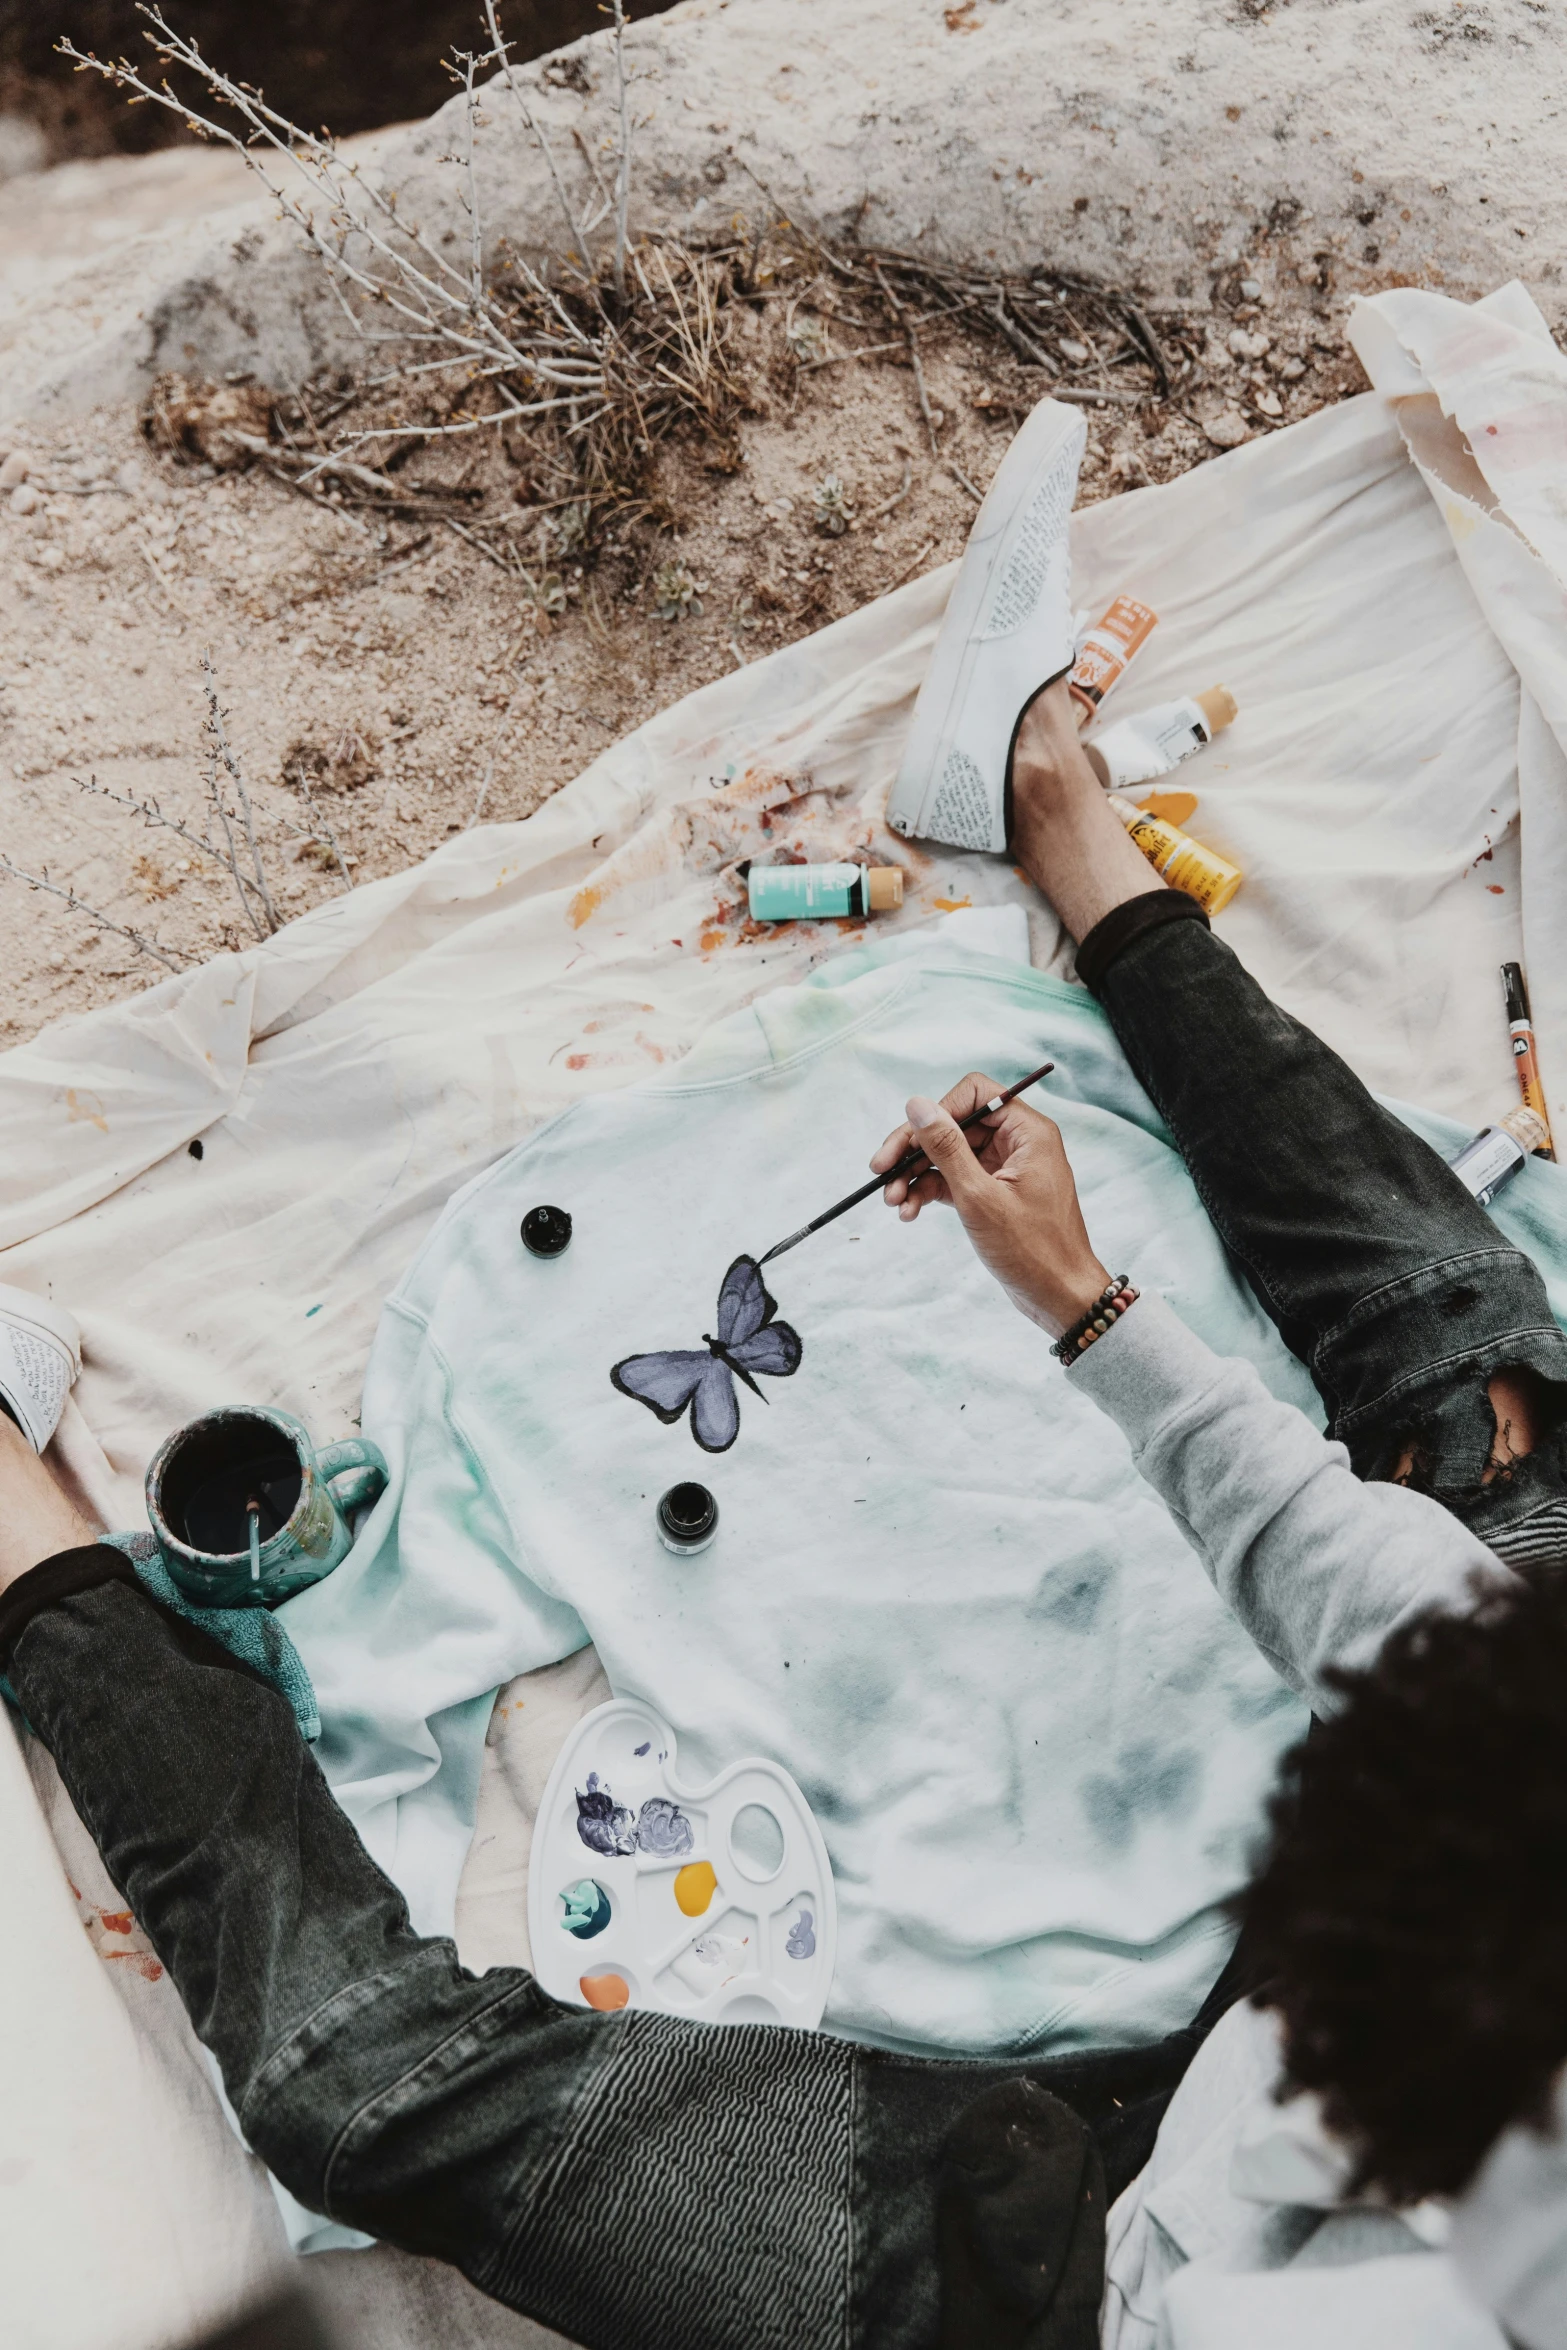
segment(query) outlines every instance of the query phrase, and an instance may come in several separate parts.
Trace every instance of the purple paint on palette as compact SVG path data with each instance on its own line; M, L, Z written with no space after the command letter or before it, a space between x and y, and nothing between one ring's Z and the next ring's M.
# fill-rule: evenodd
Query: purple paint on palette
M642 1851L662 1857L670 1857L691 1852L694 1846L694 1833L690 1822L675 1803L664 1797L652 1797L643 1804L636 1826L636 1842Z
M586 1793L575 1791L578 1810L577 1828L580 1839L589 1849L606 1857L630 1856L636 1848L635 1816L627 1807L615 1805L607 1785L601 1784L597 1773L589 1772Z
M786 1954L792 1959L803 1961L813 1956L816 1949L813 1912L803 1906L788 1934L785 1945Z
M650 1752L651 1741L645 1741L634 1749L634 1753L638 1758L646 1755Z

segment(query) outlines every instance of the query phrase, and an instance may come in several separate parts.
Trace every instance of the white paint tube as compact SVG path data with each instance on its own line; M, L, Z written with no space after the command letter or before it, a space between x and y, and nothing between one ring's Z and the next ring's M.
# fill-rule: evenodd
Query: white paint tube
M1476 1136L1448 1164L1482 1207L1488 1206L1497 1193L1523 1166L1529 1157L1550 1143L1550 1132L1544 1121L1529 1107L1522 1104Z
M1237 703L1227 688L1217 685L1196 696L1184 696L1115 722L1083 747L1100 780L1109 789L1122 791L1158 780L1210 742L1237 714Z

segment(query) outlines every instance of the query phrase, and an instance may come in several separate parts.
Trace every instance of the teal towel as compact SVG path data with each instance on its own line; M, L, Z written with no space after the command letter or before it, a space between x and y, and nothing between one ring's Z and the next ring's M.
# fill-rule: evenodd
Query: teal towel
M314 1688L294 1643L275 1616L265 1608L245 1609L198 1606L174 1583L151 1533L108 1533L100 1539L124 1553L149 1594L208 1634L272 1684L289 1700L304 1739L314 1742L322 1727Z

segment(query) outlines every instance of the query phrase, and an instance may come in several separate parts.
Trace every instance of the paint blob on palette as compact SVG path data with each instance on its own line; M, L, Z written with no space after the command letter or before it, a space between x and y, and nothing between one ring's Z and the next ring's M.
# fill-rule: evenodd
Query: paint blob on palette
M584 1717L558 1756L538 1814L529 1873L529 1921L535 1974L550 1996L606 2013L633 2006L716 2021L761 2021L814 2029L827 2002L835 1952L836 1910L830 1866L820 1830L799 1788L781 1766L760 1757L736 1760L704 1787L679 1781L675 1735L651 1709L633 1700L615 1700Z

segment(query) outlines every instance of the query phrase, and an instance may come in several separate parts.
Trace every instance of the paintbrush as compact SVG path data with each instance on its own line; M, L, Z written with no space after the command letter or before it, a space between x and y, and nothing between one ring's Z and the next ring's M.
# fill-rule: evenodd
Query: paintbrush
M916 1148L775 1246L757 1261L759 1266L770 1262L897 1179L931 1171L924 1152ZM987 1101L957 1123L964 1132L1001 1109L1053 1070L1055 1063L1047 1062Z

